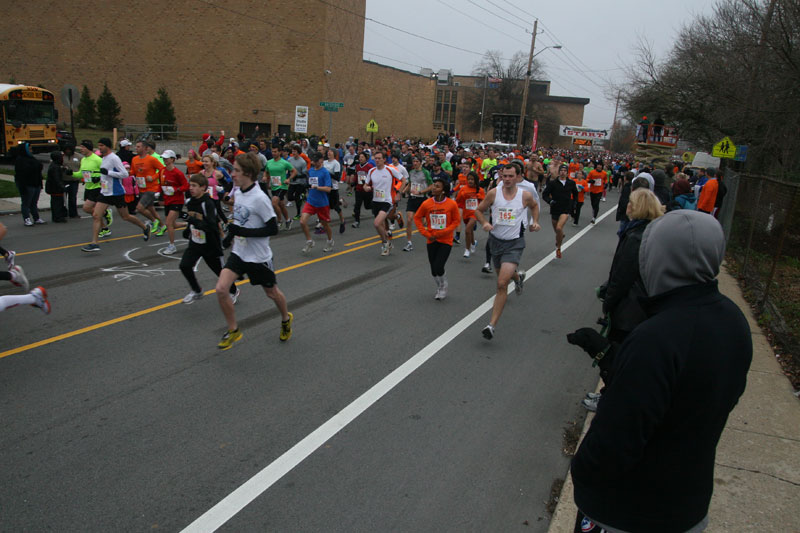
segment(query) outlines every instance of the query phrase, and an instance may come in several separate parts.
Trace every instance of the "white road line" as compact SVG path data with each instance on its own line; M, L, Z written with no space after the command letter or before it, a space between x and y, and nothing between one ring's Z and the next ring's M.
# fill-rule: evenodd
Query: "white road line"
M206 532L215 531L299 464L394 388L492 308L494 300L494 296L487 300L367 391L231 493L185 528L183 533ZM553 251L526 272L529 279L556 258ZM562 245L562 250L566 249L592 229L591 224L579 232ZM615 206L599 217L598 223L616 211ZM509 284L509 294L513 289L513 284Z

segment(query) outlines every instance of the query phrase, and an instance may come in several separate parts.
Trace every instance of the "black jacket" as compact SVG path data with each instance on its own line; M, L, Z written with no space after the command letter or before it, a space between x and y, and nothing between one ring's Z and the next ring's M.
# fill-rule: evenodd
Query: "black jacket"
M610 327L615 330L619 330L627 332L631 331L646 318L639 300L646 296L639 272L639 251L643 234L649 221L638 220L630 222L628 227L619 239L607 281L603 306L603 311L610 314Z
M752 358L752 342L748 323L736 305L718 291L717 281L679 287L646 301L645 308L649 318L630 333L615 355L612 372L615 377L600 400L596 416L572 463L575 500L579 509L598 522L627 531L669 532L684 531L700 522L707 513L713 487L715 449L729 414L745 389L747 372Z
M19 154L15 161L15 181L18 185L34 187L42 187L42 177L43 165L31 155L27 154Z
M628 221L629 219L626 212L627 206L628 205L631 192L631 183L627 183L623 185L620 195L620 198L618 204L615 219L617 221Z
M63 179L64 175L64 168L55 162L51 162L48 168L47 175L47 179L45 185L45 192L50 195L57 194L64 194L64 183Z
M556 213L572 213L575 202L577 202L578 194L577 186L573 180L567 178L563 185L557 178L548 182L542 194L543 200L551 205L551 212Z

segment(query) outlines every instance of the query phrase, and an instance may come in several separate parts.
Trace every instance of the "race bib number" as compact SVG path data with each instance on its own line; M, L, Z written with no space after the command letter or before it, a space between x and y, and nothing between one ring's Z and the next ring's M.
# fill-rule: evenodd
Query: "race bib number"
M436 214L432 213L429 215L430 221L430 229L439 230L445 230L447 223L447 219L446 214Z
M84 182L87 183L91 182L91 171L83 171L82 174Z
M311 176L313 177L309 177L309 185L310 187L319 186L319 178L315 176Z
M421 184L422 183L412 182L410 188L411 194L416 195L420 195L423 189L423 185Z
M272 187L276 188L281 186L282 185L282 181L281 176L270 176L270 179Z
M169 186L164 186L163 189L164 194L169 196L174 195L175 192L173 187Z
M603 185L603 183L602 179L597 179L595 180L594 181L594 185L599 187Z
M465 205L467 210L472 210L472 211L476 210L479 204L478 199L476 198L469 198L471 199L467 199Z
M101 193L105 195L109 193L109 183L105 180L101 180L100 184L101 188Z
M235 243L240 246L245 246L246 244L246 237L240 236L235 236L234 239Z
M362 171L360 171L357 173L358 183L363 185L366 181L366 173Z
M137 186L141 189L145 189L147 185L146 180L144 176L137 176L136 178Z
M191 229L191 238L192 242L199 244L206 244L206 234L204 231L197 229L192 226Z
M496 224L501 225L508 226L512 226L516 225L516 215L513 208L502 207L497 209L497 219Z
M386 200L386 193L384 190L380 189L374 189L374 199L377 200L381 201Z

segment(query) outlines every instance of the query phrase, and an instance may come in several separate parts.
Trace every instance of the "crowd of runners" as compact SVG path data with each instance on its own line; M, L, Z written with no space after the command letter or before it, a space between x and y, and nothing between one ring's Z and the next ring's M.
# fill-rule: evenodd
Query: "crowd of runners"
M554 236L555 257L561 259L565 224L579 225L586 194L591 204L590 224L594 224L609 190L620 189L621 200L617 215L622 231L626 220L625 207L636 177L667 207L699 209L714 214L724 193L715 169L684 173L683 164L672 163L659 170L635 162L632 155L549 149L502 152L477 145L466 148L455 138L442 135L434 143L386 138L372 144L352 139L341 145L314 138L294 142L257 136L249 139L204 134L198 150L189 150L184 160L172 150L157 151L155 142L121 140L115 153L112 140L102 137L96 145L89 140L52 154L47 174L54 223L79 217L78 188L84 186L82 210L93 217L90 243L81 249L88 254L101 251L100 240L111 234L114 215L141 230L143 240L168 235L164 254L177 254L176 236L180 234L188 241L179 266L191 290L182 301L188 305L204 297L193 270L201 258L218 277L216 294L228 328L218 347L225 350L242 338L233 309L239 295L235 282L247 275L252 285L261 285L282 316L280 340L291 338L293 317L276 282L269 239L298 221L303 233L302 254L311 254L315 244L312 232L326 236L323 254L335 250L334 228L341 234L347 230L344 212L352 204L352 229L360 228L362 210L372 211L372 226L381 243L380 256L391 255L395 231L405 232L404 252L414 252L414 227L424 239L437 301L447 298L448 284L445 267L453 246L464 245L464 259L478 253L479 225L486 233L482 273L496 272L497 290L490 322L481 330L485 339L492 339L512 281L517 295L523 292L525 273L518 268L525 245L525 231L538 232L542 201L548 205ZM17 300L2 300L4 308L26 302L50 312L45 289L39 287ZM28 289L22 268L14 264L14 254L1 249L10 269L0 275ZM17 160L17 173L30 172L35 165L23 152ZM23 208L25 226L45 222L36 215L35 222ZM233 246L226 260L223 250Z

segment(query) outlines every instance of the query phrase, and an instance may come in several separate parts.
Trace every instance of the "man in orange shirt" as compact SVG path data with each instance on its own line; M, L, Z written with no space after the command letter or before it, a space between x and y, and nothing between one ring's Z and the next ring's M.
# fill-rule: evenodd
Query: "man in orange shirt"
M702 187L697 204L697 210L711 215L714 210L715 205L719 188L719 183L716 177L718 171L710 167L707 171L708 179Z
M594 166L594 170L590 171L587 177L590 186L589 190L592 209L593 214L592 215L591 223L594 224L599 212L599 204L605 187L605 183L607 176L603 169L603 162L596 162Z
M165 167L156 157L147 154L147 148L144 142L138 141L135 146L137 154L133 159L131 165L131 172L134 176L140 192L140 198L137 207L137 212L152 221L152 232L158 236L163 235L166 230L166 225L159 217L154 206L156 193L160 191L160 175Z
M448 285L444 267L452 249L454 233L460 222L459 210L455 201L449 197L450 192L449 186L442 177L433 180L432 191L433 196L424 201L415 213L414 220L419 231L427 240L427 251L432 274L437 286L435 300L441 300L446 297Z

